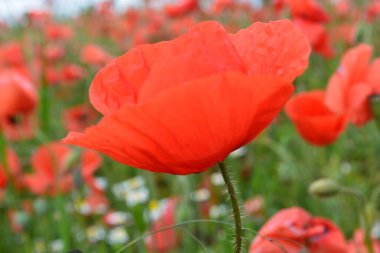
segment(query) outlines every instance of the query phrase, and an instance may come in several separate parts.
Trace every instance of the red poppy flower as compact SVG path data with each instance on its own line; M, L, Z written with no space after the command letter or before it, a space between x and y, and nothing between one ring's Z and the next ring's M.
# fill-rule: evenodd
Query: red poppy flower
M380 1L378 0L372 0L369 4L367 8L367 18L369 22L373 22L376 17L380 16Z
M12 181L16 186L20 186L20 180L18 180L21 172L21 167L19 159L15 152L11 149L7 149L6 155L7 157L7 162L9 171L6 171L5 167L0 163L0 189L4 189L9 181Z
M26 15L28 19L29 24L37 26L41 26L47 24L48 22L51 18L51 13L47 12L48 11L37 10L27 11Z
M24 57L23 52L21 46L18 42L9 42L0 46L0 65L4 65L8 67L11 67L19 65L23 65L25 61L24 62Z
M344 55L337 70L330 79L326 91L326 103L329 108L337 114L347 113L351 122L356 125L360 126L364 124L372 118L372 114L370 109L368 100L369 96L379 91L380 91L380 77L378 74L380 70L380 59L376 59L370 64L370 59L372 51L372 46L361 44L347 51Z
M60 70L55 68L56 67L49 66L47 67L46 67L44 75L45 75L46 79L48 84L52 86L55 85L60 84L58 83L62 82L62 74Z
M74 185L72 172L73 168L72 160L74 155L73 151L68 146L58 143L50 143L50 144L40 147L33 155L31 159L32 166L34 170L34 173L29 175L24 176L23 180L26 187L34 194L51 194L64 193L70 191ZM92 151L87 151L82 153L81 158L81 164L80 168L84 181L89 183L91 188L94 183L91 177L96 169L100 166L101 160L98 154Z
M37 93L34 86L22 75L16 71L7 69L3 70L0 70L0 127L5 133L8 138L13 139L26 138L31 136L32 132L31 125L33 112L37 104Z
M306 249L310 253L347 253L347 245L343 235L339 228L330 221L326 219L317 217L312 217L309 213L302 209L297 207L293 208L285 209L276 214L260 229L259 234L254 240L250 246L249 253L257 253L261 252L272 253L280 253L285 252L294 253L298 253Z
M344 17L348 17L351 11L351 4L352 6L351 0L338 0L333 2L334 6L335 13L339 16Z
M82 49L81 54L81 58L82 62L89 65L98 66L102 66L106 64L110 61L112 57L100 47L94 44L86 44Z
M291 94L293 89L291 82L305 70L310 49L306 38L288 19L269 23L257 23L235 34L228 34L222 26L215 22L205 22L193 27L188 33L174 40L138 47L119 57L98 72L90 88L90 100L97 110L105 115L99 124L89 128L83 134L71 132L64 142L98 150L123 163L146 170L176 174L190 174L204 171L226 157L232 151L254 139L275 117Z
M71 27L67 25L51 24L45 27L45 35L48 40L59 40L66 41L72 38L74 34L74 33Z
M355 231L353 239L349 242L349 248L348 253L368 253L367 247L365 243L363 230L359 229ZM372 243L374 251L374 253L380 253L380 245L376 239L372 239Z
M85 209L81 209L81 214L85 215L100 214L104 214L107 210L109 206L109 202L104 193L100 191L90 191L87 195L84 201Z
M325 92L317 89L316 91L300 93L290 99L286 106L286 113L295 125L300 135L306 140L312 144L320 146L330 144L335 141L344 130L347 124L347 120L345 114L337 114L330 110L325 104Z
M341 24L333 28L331 32L334 43L335 41L339 42L343 42L347 45L353 45L355 42L357 35L358 29L358 25L355 23L348 23L344 24Z
M306 36L309 40L312 47L315 52L325 57L326 58L332 58L335 54L334 49L332 48L328 32L323 24L318 22L310 21L306 19L299 18L295 18L293 21L305 34Z
M98 114L91 108L85 105L80 105L67 109L64 113L63 117L65 128L66 130L71 131L82 131L87 127L94 123L98 118Z
M198 4L198 0L181 0L176 3L168 5L165 6L165 11L168 16L173 17L183 15L190 12L198 9L199 8Z
M211 8L212 13L215 15L216 15L225 10L230 9L231 9L236 6L236 2L233 0L215 0L212 5Z
M37 104L37 93L35 89L33 84L29 82L26 78L17 72L9 69L5 69L0 71L0 102L1 100L0 109L0 117L9 116L20 113L28 113L34 110Z
M61 59L62 59L65 54L65 49L62 45L54 44L48 44L45 48L44 52L45 58L46 60L51 61L57 61Z
M170 229L160 232L146 238L145 243L149 253L168 253L172 251L172 250L176 248L178 242L178 238L174 229ZM157 231L165 227L171 226L175 224L176 217L175 219L176 202L177 202L175 198L171 198L167 200L167 201L161 215L157 219L153 221L153 223L151 227L151 231Z
M82 153L81 160L81 174L85 183L91 190L94 194L95 195L100 198L103 192L97 185L94 177L94 173L99 169L102 163L102 160L100 156L97 152L91 151L86 151Z
M72 83L82 79L85 77L86 73L85 69L78 65L73 64L69 64L62 67L61 72L62 77L65 82Z
M313 0L287 0L288 5L291 11L292 16L295 17L306 19L311 21L322 22L327 22L329 21L329 17L327 13L318 2L319 1Z

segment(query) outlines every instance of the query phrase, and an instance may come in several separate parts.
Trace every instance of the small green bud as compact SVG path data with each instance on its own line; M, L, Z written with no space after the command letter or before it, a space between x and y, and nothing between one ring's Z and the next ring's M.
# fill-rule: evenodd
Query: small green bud
M316 181L313 182L309 187L309 193L315 196L323 198L331 197L336 195L339 193L340 189L339 185L338 185L334 180L330 179L325 178L327 179L320 179Z

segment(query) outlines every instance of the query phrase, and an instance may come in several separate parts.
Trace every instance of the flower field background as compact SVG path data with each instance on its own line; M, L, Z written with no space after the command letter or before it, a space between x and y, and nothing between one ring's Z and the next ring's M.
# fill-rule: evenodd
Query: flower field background
M232 151L224 161L232 177L241 207L244 241L242 252L259 253L301 252L322 253L379 253L380 223L380 49L380 1L323 0L288 0L264 1L260 9L242 1L178 1L156 8L152 0L139 9L114 10L112 1L103 2L75 17L60 19L45 10L28 11L21 23L0 25L0 252L18 253L69 252L157 252L164 253L233 252L234 225L224 179L217 166L205 166L207 158L195 160L194 166L180 167L194 161L192 156L178 166L172 157L167 158L168 164L152 166L150 154L154 149L159 154L166 147L160 143L150 149L138 150L133 158L119 150L140 145L140 139L129 139L132 128L109 128L107 122L122 122L125 118L109 115L136 102L135 87L144 77L139 60L143 61L149 72L155 61L165 66L153 81L169 87L174 81L187 83L199 67L213 64L192 59L183 71L182 55L203 59L232 63L231 51L244 60L243 71L230 75L231 68L225 66L221 78L213 76L201 79L198 84L221 82L228 87L234 81L253 83L267 82L255 94L255 103L261 116L282 110L278 115L266 120L256 115L253 121L258 133L233 145L221 144L223 151L215 150L221 156ZM167 138L159 125L138 125L144 139L153 132L159 140ZM179 125L175 132L185 135L193 128L195 133L204 126L189 122L187 126ZM169 106L175 111L183 102L200 101L189 95ZM282 91L261 98L270 86L284 86ZM149 100L156 92L153 85L139 99ZM215 143L214 136L202 135L196 142ZM198 35L208 47L195 49ZM164 58L162 53L167 45L171 46L170 57ZM286 95L294 85L294 93L285 105ZM224 116L222 102L214 117ZM224 125L215 123L209 129L223 129ZM143 45L157 43L149 52ZM102 128L91 128L99 122L105 122ZM218 53L202 58L205 51ZM233 131L226 131L221 137L234 135ZM249 36L238 30L245 29L252 32ZM244 107L237 99L231 96L230 100ZM102 137L98 139L90 134L92 130ZM256 72L272 77L255 77ZM173 118L187 118L182 114L176 114ZM66 143L92 148L88 149L70 145ZM145 160L139 163L140 153Z

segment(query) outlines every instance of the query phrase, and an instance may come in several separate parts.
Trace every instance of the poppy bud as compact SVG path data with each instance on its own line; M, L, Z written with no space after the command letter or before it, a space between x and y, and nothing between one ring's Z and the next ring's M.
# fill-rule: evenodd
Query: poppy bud
M375 94L371 96L369 100L370 100L370 105L372 114L374 119L376 123L378 128L380 129L380 94Z
M318 197L324 198L325 197L330 197L334 196L339 193L339 186L334 180L325 178L327 179L320 179L316 181L313 182L309 187L309 193Z

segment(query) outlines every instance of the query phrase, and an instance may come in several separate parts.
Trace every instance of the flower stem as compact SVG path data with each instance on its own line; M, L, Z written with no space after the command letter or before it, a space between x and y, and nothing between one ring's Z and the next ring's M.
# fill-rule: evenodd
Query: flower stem
M9 178L10 174L9 169L7 157L7 146L4 132L1 131L1 128L0 130L0 166L3 166L3 168L5 172L7 177Z
M234 243L235 249L234 253L241 253L242 247L243 236L242 233L242 225L240 211L237 195L233 185L232 181L225 164L224 162L219 162L218 164L224 180L227 187L228 195L229 195L233 211L233 213L235 224L235 239Z

